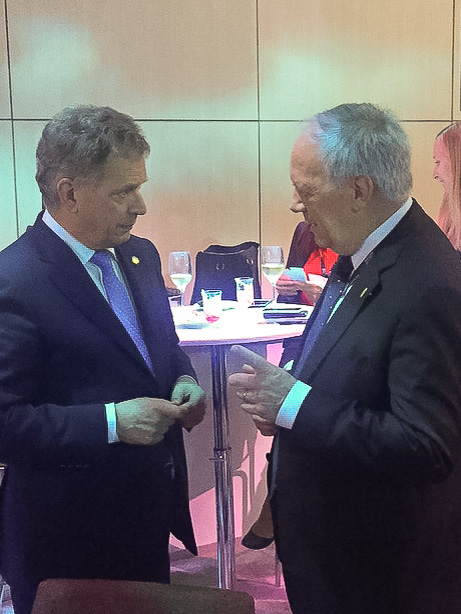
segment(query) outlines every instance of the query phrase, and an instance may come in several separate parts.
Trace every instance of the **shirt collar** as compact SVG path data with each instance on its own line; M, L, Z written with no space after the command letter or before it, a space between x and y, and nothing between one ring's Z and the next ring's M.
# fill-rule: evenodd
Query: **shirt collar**
M96 251L88 247L83 244L74 237L54 219L47 209L45 209L42 219L45 224L69 246L84 265L86 265ZM115 254L114 249L109 249L113 256Z
M412 204L412 198L410 197L405 203L377 228L367 237L361 246L352 256L352 262L355 270L377 246L395 227L409 210Z

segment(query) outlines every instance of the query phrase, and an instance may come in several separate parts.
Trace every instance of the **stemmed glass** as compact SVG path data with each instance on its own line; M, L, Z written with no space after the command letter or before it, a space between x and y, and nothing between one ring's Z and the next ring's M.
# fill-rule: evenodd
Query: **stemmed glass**
M180 292L181 298L181 305L184 306L184 293L187 286L190 282L192 278L192 274L191 257L189 251L174 251L169 254L169 274L173 283Z
M262 271L267 280L269 281L272 287L272 302L276 302L276 284L283 272L284 268L284 261L283 250L281 246L263 246L261 250L261 257Z

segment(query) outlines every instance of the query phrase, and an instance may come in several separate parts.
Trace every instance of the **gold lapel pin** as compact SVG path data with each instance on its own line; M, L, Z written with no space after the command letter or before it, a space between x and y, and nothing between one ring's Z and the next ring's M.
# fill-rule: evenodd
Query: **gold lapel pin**
M367 292L368 291L368 287L364 288L360 295L360 298L363 298Z
M137 256L133 256L132 255L131 260L134 265L138 265L140 262L139 258Z

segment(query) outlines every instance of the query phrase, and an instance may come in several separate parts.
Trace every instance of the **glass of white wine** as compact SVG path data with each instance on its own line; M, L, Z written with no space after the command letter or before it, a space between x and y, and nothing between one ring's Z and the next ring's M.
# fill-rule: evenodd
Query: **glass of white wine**
M180 292L181 298L181 305L184 305L184 293L187 286L190 282L192 278L192 274L191 257L189 251L174 251L169 254L169 274L173 283Z
M281 246L263 246L261 250L261 257L262 271L267 280L269 281L272 287L272 302L276 302L276 284L283 272L284 268L284 261L283 250Z

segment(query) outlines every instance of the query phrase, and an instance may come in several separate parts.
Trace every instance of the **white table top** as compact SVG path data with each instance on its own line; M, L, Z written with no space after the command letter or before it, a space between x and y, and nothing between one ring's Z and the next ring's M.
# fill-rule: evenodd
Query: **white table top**
M301 335L306 324L281 324L264 320L262 308L248 308L234 307L233 301L224 301L225 308L219 321L213 324L204 324L203 314L194 312L194 308L190 306L172 308L172 312L181 346L226 345L276 341ZM312 307L302 306L311 313Z

